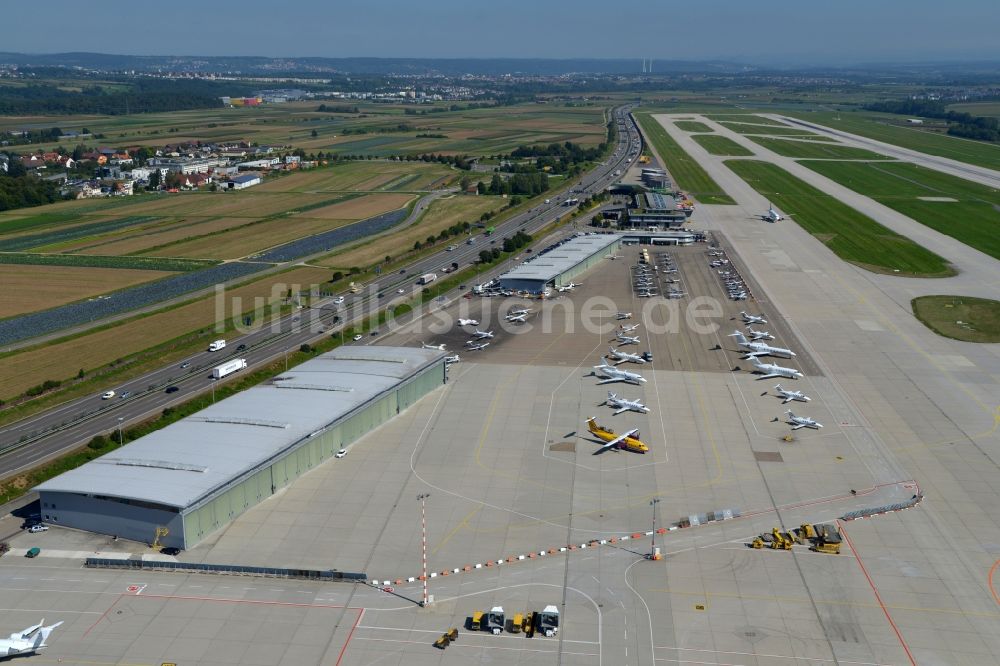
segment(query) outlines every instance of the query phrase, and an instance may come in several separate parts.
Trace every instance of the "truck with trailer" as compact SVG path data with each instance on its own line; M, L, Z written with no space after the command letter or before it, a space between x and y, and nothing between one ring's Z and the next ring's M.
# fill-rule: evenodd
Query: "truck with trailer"
M425 285L431 283L437 279L437 275L434 273L429 273L422 275L418 278L417 283L419 285Z
M214 341L209 344L208 349L209 352L213 352L218 351L226 347L226 342L224 339L220 339Z
M212 377L215 379L220 379L233 373L246 368L247 367L247 363L246 359L241 358L237 359L233 359L217 366L212 369Z

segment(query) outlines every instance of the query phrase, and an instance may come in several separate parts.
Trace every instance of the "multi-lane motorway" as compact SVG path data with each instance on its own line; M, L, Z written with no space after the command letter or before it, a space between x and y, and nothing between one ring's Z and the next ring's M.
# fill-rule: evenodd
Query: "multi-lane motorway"
M462 243L451 253L443 250L415 262L399 273L383 275L358 295L344 294L346 301L342 306L335 305L332 297L311 304L310 308L297 311L236 339L230 339L223 352L201 352L180 363L173 363L108 389L114 389L117 395L110 400L102 400L99 394L74 400L0 429L0 478L8 477L79 446L98 434L110 432L112 437L118 437L119 428L154 416L167 407L181 403L196 395L212 391L215 383L211 376L211 368L230 358L245 358L251 371L325 335L338 335L338 331L372 313L400 288L413 291L415 278L424 273L437 272L454 262L466 266L476 261L481 250L491 247L489 240L480 236L471 244ZM610 158L566 188L548 195L550 203L542 204L496 225L494 240L518 231L535 232L574 209L563 204L570 194L586 196L600 191L619 178L613 173L626 166L640 146L639 134L629 114L630 107L618 107L611 117L616 123L620 120L617 151ZM339 316L335 327L332 319Z

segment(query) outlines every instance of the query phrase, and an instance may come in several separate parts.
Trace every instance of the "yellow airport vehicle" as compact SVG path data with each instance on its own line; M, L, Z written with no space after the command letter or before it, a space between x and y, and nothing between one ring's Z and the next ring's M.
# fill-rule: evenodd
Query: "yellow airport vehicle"
M523 627L524 621L524 615L520 613L516 613L511 621L509 632L512 633L520 633Z
M481 611L475 611L471 617L470 630L475 631L480 631L482 627L482 621L485 614Z
M605 442L604 447L609 449L614 447L637 453L648 453L649 447L639 439L639 432L636 428L621 435L616 434L613 430L598 425L594 417L591 417L587 422L588 428L591 434Z

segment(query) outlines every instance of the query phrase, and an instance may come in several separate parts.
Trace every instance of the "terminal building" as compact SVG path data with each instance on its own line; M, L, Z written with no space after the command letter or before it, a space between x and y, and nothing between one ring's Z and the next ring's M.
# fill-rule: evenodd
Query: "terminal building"
M635 207L629 209L626 225L633 228L660 229L675 229L680 228L692 212L679 208L673 196L654 192L646 192L634 195Z
M271 495L393 417L445 382L445 353L436 350L394 347L341 347L280 374L267 383L242 392L38 486L41 516L46 523L152 543L160 533L159 544L186 549L195 545Z
M621 236L617 234L597 234L576 236L557 246L539 253L531 259L498 277L500 288L541 295L547 287L558 287L570 282L576 277L604 259L605 255L615 253L621 244Z

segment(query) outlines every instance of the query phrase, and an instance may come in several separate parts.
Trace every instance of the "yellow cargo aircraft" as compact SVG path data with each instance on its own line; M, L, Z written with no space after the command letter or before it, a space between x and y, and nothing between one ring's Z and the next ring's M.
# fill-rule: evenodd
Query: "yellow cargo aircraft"
M617 448L644 454L650 449L645 443L638 439L639 433L638 429L633 429L623 434L618 435L612 430L599 426L596 422L595 417L590 417L587 422L588 428L592 434L605 442L602 446L595 454L613 448Z

